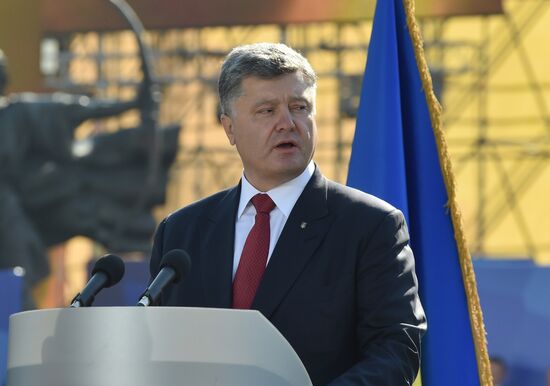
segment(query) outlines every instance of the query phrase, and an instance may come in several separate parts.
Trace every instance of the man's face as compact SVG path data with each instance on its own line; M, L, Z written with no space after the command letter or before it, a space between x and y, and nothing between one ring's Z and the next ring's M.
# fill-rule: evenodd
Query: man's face
M299 175L306 167L314 153L317 136L317 130L314 118L315 89L307 84L300 73L284 74L274 79L263 79L251 76L244 79L241 85L241 93L232 103L230 115L222 115L222 124L231 144L236 146L242 161L247 180L259 190L266 191Z
M503 364L499 362L493 361L491 361L491 370L493 378L495 385L501 385L504 380L505 376L506 370Z

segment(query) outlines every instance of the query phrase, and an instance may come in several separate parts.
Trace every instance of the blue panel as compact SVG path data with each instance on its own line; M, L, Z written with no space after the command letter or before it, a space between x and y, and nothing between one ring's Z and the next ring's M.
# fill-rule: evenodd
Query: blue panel
M483 311L490 355L502 357L507 364L508 372L505 386L519 385L526 386L546 386L545 373L550 367L550 303L548 299L550 292L550 267L540 267L528 261L486 260L475 260L474 265L478 286L478 291Z
M4 385L5 381L7 364L7 345L9 318L11 314L18 312L22 310L22 285L23 287L22 277L15 275L11 269L9 270L0 270L0 354L0 384Z

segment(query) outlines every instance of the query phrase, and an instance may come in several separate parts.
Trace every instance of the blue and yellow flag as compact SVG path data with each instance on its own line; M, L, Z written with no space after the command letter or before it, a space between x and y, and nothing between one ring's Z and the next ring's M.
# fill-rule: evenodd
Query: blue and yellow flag
M412 247L415 254L420 296L427 315L428 330L422 342L421 374L423 386L467 386L492 385L482 317L471 260L466 246L455 196L453 177L441 126L440 108L433 92L431 80L424 57L420 34L414 19L413 0L378 0L376 9L363 84L348 175L348 185L378 196L403 211L409 225Z

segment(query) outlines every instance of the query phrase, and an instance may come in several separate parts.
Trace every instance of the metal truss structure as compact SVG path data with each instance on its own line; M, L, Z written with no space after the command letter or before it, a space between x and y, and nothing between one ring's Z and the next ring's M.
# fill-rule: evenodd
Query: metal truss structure
M549 262L550 248L548 229L540 229L538 218L548 215L547 199L550 187L549 165L550 161L550 118L548 106L550 94L547 72L541 70L540 62L548 59L550 51L539 46L530 32L548 21L550 5L547 1L514 2L507 1L504 15L477 18L469 26L476 30L465 39L454 39L449 36L450 20L427 21L423 32L429 43L428 50L432 69L445 113L445 126L450 152L453 158L459 189L470 190L468 197L470 208L466 211L465 224L469 232L470 248L475 255L525 256Z
M506 1L504 15L457 18L435 18L421 20L428 60L433 74L435 88L444 108L447 137L459 188L466 187L460 197L471 250L474 255L509 255L534 257L550 255L550 235L542 236L533 229L534 216L542 216L526 203L550 188L550 115L548 107L550 95L550 79L542 79L533 65L544 52L532 52L529 47L530 31L550 18L550 1ZM241 173L241 165L235 151L229 146L217 121L218 104L216 90L217 75L223 57L233 46L258 41L282 41L298 49L308 57L319 76L317 116L320 140L315 158L326 175L341 182L345 180L369 38L372 24L369 20L360 22L221 27L157 31L149 31L148 39L156 55L155 66L164 96L161 108L161 119L164 123L179 122L183 125L180 141L181 151L174 169L166 207L160 210L160 216L207 194L236 183ZM47 86L72 92L93 92L99 96L118 98L131 97L132 87L139 79L139 63L135 56L137 47L128 31L102 33L79 33L55 38L59 47L58 62L46 76ZM509 104L513 96L530 99L529 108L510 115L510 108L499 109L495 101L502 100ZM109 124L100 130L114 130L120 126L135 124L136 119L130 115ZM85 136L98 127L81 127L79 135ZM540 206L546 217L550 218L550 206ZM503 82L507 73L515 74L511 81ZM514 70L509 68L511 59L515 64ZM550 52L546 49L546 60L550 59Z

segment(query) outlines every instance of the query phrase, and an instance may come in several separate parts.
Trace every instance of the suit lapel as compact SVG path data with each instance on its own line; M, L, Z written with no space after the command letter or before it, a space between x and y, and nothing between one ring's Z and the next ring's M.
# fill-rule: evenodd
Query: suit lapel
M329 224L329 218L326 198L327 190L327 182L317 169L296 203L286 223L271 257L255 297L252 308L260 311L269 318L286 295L327 232Z
M207 305L211 307L222 308L230 308L232 304L232 271L234 248L235 221L238 205L240 193L240 184L229 190L210 214L208 221L208 227L202 245L204 264L202 264L202 273Z

